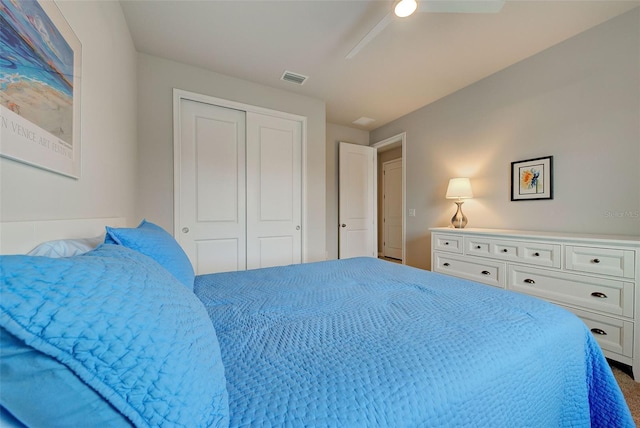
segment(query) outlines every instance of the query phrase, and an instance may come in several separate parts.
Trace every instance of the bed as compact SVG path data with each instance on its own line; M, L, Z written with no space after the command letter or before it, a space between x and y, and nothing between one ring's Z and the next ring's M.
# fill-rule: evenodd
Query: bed
M6 426L248 426L393 427L634 426L630 412L601 350L583 323L568 311L531 297L372 258L330 261L246 271L195 276L186 256L168 233L145 220L136 228L107 228L105 242L96 248L64 250L70 240L56 244L55 256L41 252L1 257L2 291L0 322L0 415Z

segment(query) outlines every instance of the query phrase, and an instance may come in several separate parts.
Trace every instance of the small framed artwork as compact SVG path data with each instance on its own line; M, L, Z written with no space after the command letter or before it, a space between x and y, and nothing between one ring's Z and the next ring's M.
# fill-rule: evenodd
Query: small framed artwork
M511 163L511 201L553 199L553 156L549 156L539 158L517 161Z
M80 86L82 59L79 40L55 3L51 1L28 1L0 0L0 9L2 13L2 36L0 42L0 156L8 158L74 178L80 178L80 121L81 101Z

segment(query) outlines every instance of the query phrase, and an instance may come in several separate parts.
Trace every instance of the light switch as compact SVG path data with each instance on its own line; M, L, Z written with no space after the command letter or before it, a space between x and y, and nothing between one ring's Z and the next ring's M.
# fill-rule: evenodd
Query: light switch
M416 215L416 210L414 209L409 209L408 212L408 216L413 217L417 216Z

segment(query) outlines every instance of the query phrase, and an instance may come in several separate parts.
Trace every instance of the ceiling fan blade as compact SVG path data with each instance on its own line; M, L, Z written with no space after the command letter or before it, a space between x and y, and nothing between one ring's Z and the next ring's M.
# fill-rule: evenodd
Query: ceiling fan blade
M498 13L504 5L505 0L418 0L417 12L443 13ZM390 11L375 25L345 57L348 60L354 57L370 42L389 25L393 18L393 12Z
M358 53L372 40L381 32L382 32L391 21L393 17L393 13L389 12L380 20L350 52L346 55L345 59L350 59L354 57Z
M444 13L496 13L501 10L506 0L422 0L418 2L417 12Z

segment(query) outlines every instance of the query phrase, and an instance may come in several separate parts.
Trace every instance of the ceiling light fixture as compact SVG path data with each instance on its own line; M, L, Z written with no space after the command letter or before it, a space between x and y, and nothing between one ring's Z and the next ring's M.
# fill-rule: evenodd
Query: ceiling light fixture
M394 9L395 15L402 18L409 16L414 13L417 7L417 3L416 0L400 0L396 5Z

